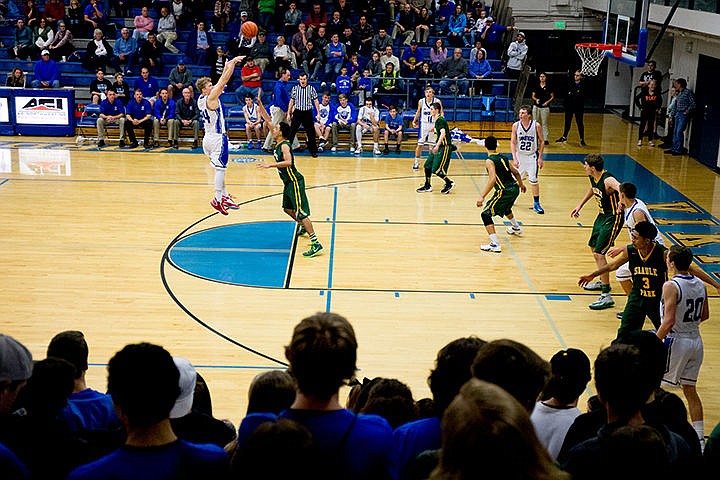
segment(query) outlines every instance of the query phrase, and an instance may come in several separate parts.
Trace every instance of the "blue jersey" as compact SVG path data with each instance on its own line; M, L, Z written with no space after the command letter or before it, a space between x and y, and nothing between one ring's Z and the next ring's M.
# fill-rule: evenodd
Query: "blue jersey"
M393 130L395 130L401 126L403 122L401 117L400 115L396 115L394 119L389 113L385 116L385 122L387 127Z
M198 100L198 107L201 116L204 122L204 127L206 134L222 135L226 133L225 125L222 102L218 99L218 108L215 110L211 110L207 108L207 96L201 95Z
M336 80L336 89L339 94L350 94L352 87L352 83L349 76L339 75Z

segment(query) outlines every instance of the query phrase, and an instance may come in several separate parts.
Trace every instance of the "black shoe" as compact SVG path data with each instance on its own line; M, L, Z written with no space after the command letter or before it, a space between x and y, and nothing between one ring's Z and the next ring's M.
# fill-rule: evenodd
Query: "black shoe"
M686 154L682 152L678 152L674 151L671 154L671 155L676 156L681 156Z
M198 141L193 141L192 147L193 149L198 148Z
M666 149L668 150L664 150L665 155L666 154L671 154L675 152L671 149Z
M133 142L127 147L131 149L137 148L139 147L139 143L136 141L134 142Z
M547 140L545 140L544 143L544 145L549 145L549 141Z
M383 151L383 155L389 155L390 151L388 147L386 146Z
M673 144L663 143L659 145L659 148L666 149L671 148Z
M397 145L396 148L396 150L394 150L398 153L401 152L401 145Z
M314 158L317 158L318 157L318 153L316 152L314 152L310 155Z
M124 140L120 140L119 143L119 148L124 148L126 145Z
M106 144L104 140L102 139L98 141L97 146L99 148L104 147Z
M158 148L160 145L159 141L155 140L153 144L153 148ZM147 143L146 144L147 146Z
M446 182L446 183L442 190L441 189L441 194L449 194L455 185L455 183L451 181L450 182Z
M416 190L417 193L423 193L432 192L432 186L428 184L426 184Z
M582 146L586 146L586 144L584 140L580 140L580 145Z
M178 149L179 147L179 145L178 140L174 140L172 144L173 148Z
M561 137L555 141L557 142L555 143L560 143L567 142L567 138L563 136Z

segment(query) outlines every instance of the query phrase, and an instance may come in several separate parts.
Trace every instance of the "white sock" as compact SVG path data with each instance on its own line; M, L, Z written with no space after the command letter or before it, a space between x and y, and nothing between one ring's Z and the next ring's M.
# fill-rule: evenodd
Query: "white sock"
M225 186L224 188L225 171L219 169L215 171L214 185L215 189L215 197L218 201L222 200L222 196L224 191Z
M700 420L702 421L693 421L692 423L695 430L698 436L701 441L704 440L704 421Z
M519 227L519 225L514 216L510 221L513 227Z
M377 149L378 149L379 145L378 142L374 142L374 148Z
M496 234L491 234L489 235L491 244L499 245L499 242Z

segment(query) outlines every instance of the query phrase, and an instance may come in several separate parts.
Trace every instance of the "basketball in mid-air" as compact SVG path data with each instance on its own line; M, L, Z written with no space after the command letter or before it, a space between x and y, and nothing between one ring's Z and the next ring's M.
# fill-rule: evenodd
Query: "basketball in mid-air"
M241 24L241 33L243 37L250 39L257 36L259 30L257 24L251 21L247 21Z

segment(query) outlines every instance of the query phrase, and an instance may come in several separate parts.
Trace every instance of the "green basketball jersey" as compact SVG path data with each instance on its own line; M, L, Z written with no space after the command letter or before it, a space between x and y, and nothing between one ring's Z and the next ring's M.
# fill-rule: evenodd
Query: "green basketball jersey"
M589 177L592 189L601 214L618 215L621 211L619 205L619 194L616 190L611 194L606 193L605 180L608 178L614 178L614 175L603 169L602 175L596 183L591 175Z
M493 154L488 157L493 163L495 167L496 177L494 188L497 190L504 189L517 184L517 182L512 172L510 165L510 160L500 154Z
M284 157L282 151L282 145L288 145L290 152L292 163L290 167L281 167L277 169L281 180L286 184L297 180L297 178L302 178L302 175L297 170L294 164L294 156L290 142L285 140L277 144L274 151L274 157L277 163L284 161Z
M450 133L449 124L443 116L439 116L435 121L435 128L436 138L440 138L441 129L445 129L445 136L441 145L445 146L450 145Z
M647 257L643 258L638 250L632 245L627 246L629 261L629 266L632 277L633 289L639 293L642 298L651 299L660 301L662 294L662 287L667 278L667 267L664 254L666 250L664 246L654 243L653 248Z

